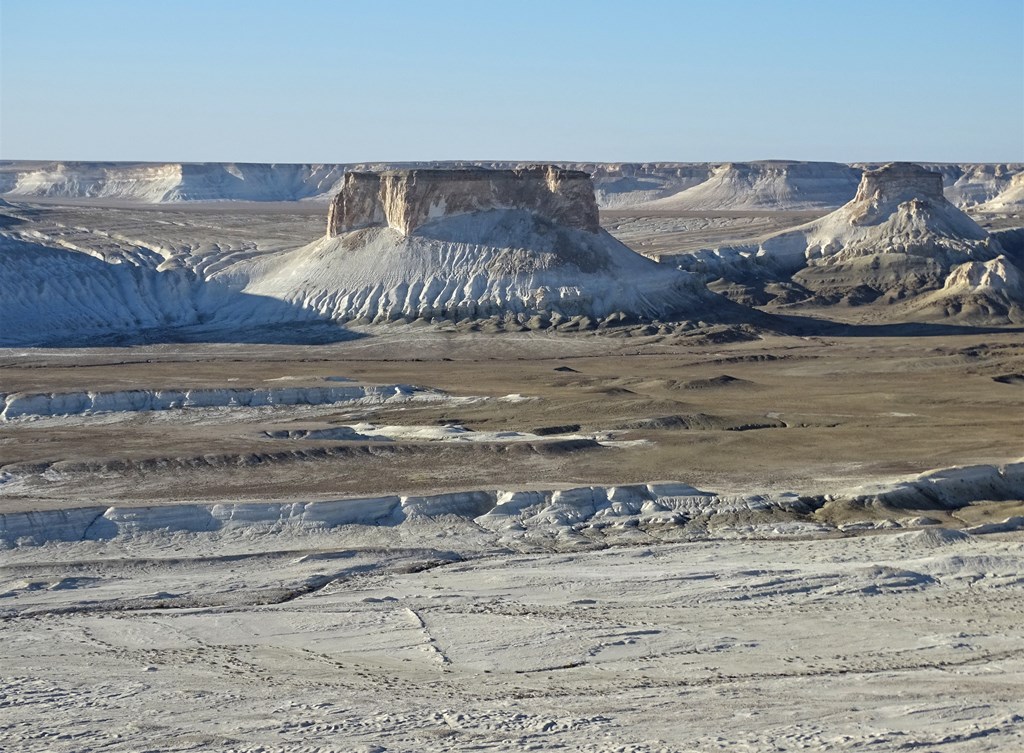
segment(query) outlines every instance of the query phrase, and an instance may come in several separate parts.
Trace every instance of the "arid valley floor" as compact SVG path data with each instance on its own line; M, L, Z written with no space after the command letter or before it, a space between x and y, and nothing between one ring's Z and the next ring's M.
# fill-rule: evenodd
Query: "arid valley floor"
M1010 751L1024 748L1024 328L1015 324L886 320L875 306L768 308L751 324L715 319L537 330L469 321L384 323L189 326L142 341L118 335L0 348L0 751L589 751ZM52 247L88 251L90 258L139 257L148 248L171 248L195 270L297 247L323 234L323 202L155 204L26 199L9 215ZM822 211L643 211L626 207L602 212L602 225L634 250L659 259L784 231L827 214ZM978 216L988 230L1024 225L1019 215Z

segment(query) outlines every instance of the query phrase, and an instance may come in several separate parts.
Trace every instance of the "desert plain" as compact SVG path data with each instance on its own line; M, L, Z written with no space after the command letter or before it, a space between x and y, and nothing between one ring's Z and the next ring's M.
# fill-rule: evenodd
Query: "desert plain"
M204 323L138 339L124 332L0 348L0 519L0 748L13 751L438 751L457 750L700 751L833 750L1009 751L1024 746L1024 470L1020 464L1024 389L1024 339L1014 323L891 320L869 305L766 307L748 323L725 317L534 329L490 321L302 322L274 327ZM11 222L51 244L104 258L172 248L202 274L230 260L288 251L323 234L324 204L315 202L157 204L21 199ZM829 211L727 211L617 208L601 212L602 227L637 252L661 260L726 243L744 243L811 222ZM978 216L984 228L1015 227L1012 214Z

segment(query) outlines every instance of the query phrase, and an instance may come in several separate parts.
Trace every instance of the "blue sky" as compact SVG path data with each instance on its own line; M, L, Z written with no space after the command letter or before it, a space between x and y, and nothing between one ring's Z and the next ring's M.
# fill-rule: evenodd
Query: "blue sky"
M451 159L642 161L707 161L781 158L847 161L1024 161L1024 0L762 0L676 1L545 0L0 0L0 157L7 159L308 162Z

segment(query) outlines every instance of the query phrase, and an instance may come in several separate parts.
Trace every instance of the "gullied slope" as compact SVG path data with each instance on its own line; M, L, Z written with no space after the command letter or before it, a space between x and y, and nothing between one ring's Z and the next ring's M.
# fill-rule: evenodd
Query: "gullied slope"
M197 291L194 278L182 269L159 274L153 269L127 264L112 264L81 252L34 243L22 237L0 232L0 345L37 344L66 333L86 337L120 331L133 332L197 324L201 317L197 305Z
M236 342L275 342L339 340L351 336L312 311L271 297L249 295L210 275L203 277L192 270L154 258L98 258L86 248L63 247L23 234L0 231L0 346L50 345L77 346L111 342L122 344L171 340L209 339ZM328 324L327 328L297 330L294 324Z
M987 233L964 213L945 199L940 175L915 165L895 163L873 171L865 172L853 201L813 224L813 232L809 234L808 258L834 258L841 260L882 252L899 253L956 258L989 256Z
M291 201L322 195L334 189L344 172L344 166L325 164L165 163L94 163L60 162L17 164L0 171L0 192L15 198L34 198L101 199L148 203L212 200L267 201Z
M727 163L713 168L707 180L674 195L644 203L643 208L666 210L783 210L808 209L838 206L850 200L857 188L861 172L855 168L837 163L759 162L755 163Z
M337 324L354 320L364 323L414 319L497 320L503 328L589 327L638 321L743 318L747 313L705 289L689 274L641 257L600 229L592 186L586 174L547 167L514 171L448 170L355 175L331 209L331 233L305 246L263 251L251 244L238 254L215 243L201 258L191 259L175 245L59 228L49 235L33 229L32 213L10 208L3 210L8 229L0 230L0 270L6 291L0 299L0 345L96 343L98 337L127 341L205 337L249 342L348 337ZM295 328L320 323L329 327Z
M896 163L865 172L854 199L829 215L789 231L769 237L755 245L726 247L682 258L680 267L741 284L787 283L776 302L850 303L856 305L880 300L888 304L944 288L951 273L961 265L992 262L1004 252L999 243L968 216L945 199L941 175L912 164ZM972 281L979 281L986 275L976 270L970 274L962 273L948 285L961 294ZM1012 263L1004 258L990 271L998 278L1004 271L1012 278L1015 274ZM1000 296L1016 296L1013 284L1001 286ZM943 316L958 315L955 305L942 309ZM940 311L935 306L915 307L917 313ZM992 316L1006 318L1006 311Z
M248 294L276 298L334 319L378 321L409 319L511 317L531 327L544 327L576 316L611 322L713 313L716 296L710 295L688 274L667 268L634 253L603 231L589 232L560 225L526 210L497 209L438 219L407 236L392 227L373 227L324 238L298 250L239 264L223 273Z
M995 320L1024 324L1024 273L1004 256L1000 256L986 262L974 261L955 267L940 290L930 293L914 303L915 308L923 312L952 316L969 321L988 322Z
M714 314L715 303L727 310L728 302L707 292L687 273L657 264L633 252L600 228L590 176L548 165L514 170L412 170L346 174L340 194L331 203L326 237L296 251L244 261L223 272L217 278L251 296L273 298L335 320L370 322L447 319L496 319L539 330L575 318L578 326Z

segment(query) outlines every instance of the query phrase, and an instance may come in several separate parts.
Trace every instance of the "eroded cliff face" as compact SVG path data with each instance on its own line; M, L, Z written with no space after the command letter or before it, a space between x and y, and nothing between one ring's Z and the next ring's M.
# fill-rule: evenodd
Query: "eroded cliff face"
M516 209L529 211L557 224L594 233L600 230L597 205L590 177L587 173L546 165L507 170L465 169L413 169L377 173L351 172L345 175L341 190L331 203L328 216L328 236L332 237L361 228L386 225L407 236L429 221L449 216L493 209Z
M942 174L911 163L891 163L875 170L866 170L862 175L854 203L865 205L865 211L870 206L878 206L910 200L928 200L945 203Z

